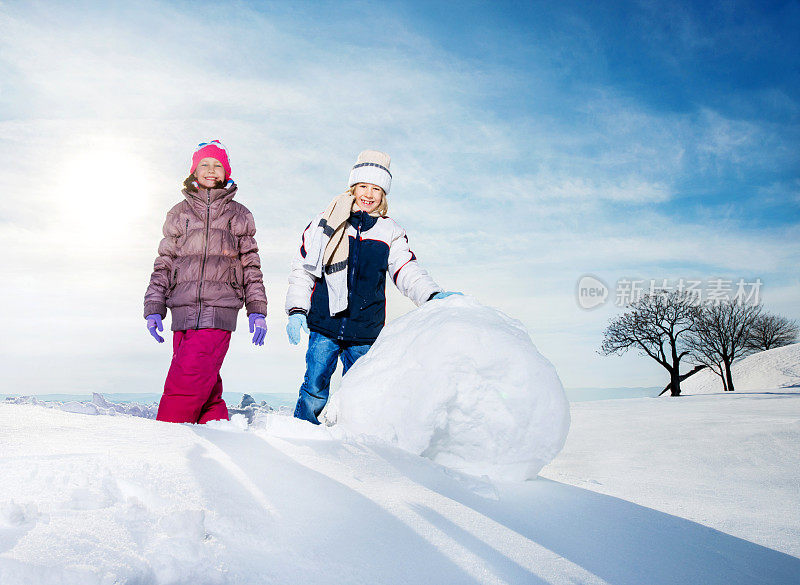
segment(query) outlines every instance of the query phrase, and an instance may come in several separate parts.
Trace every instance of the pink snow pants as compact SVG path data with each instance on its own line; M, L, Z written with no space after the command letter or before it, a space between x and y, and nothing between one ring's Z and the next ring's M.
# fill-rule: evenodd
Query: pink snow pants
M231 332L219 329L180 330L173 333L173 356L158 409L157 420L169 422L186 422L203 424L212 420L228 419L227 407L222 397L222 382L219 372L230 343Z

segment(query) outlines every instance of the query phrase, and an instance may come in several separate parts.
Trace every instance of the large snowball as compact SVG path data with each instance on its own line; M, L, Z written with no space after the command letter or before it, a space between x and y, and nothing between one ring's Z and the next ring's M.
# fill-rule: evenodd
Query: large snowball
M429 458L443 465L471 474L506 480L533 478L563 447L570 423L568 403L554 367L537 350L521 323L468 297L452 296L446 299L433 301L387 325L369 352L354 365L343 379L340 389L331 397L325 417L348 433L377 436L406 450Z

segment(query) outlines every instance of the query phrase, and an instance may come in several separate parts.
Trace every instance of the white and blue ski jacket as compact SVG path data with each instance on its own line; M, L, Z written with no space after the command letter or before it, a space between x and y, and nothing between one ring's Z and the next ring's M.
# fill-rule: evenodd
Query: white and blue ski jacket
M419 264L409 245L405 230L389 217L373 217L361 210L350 215L346 235L350 238L348 264L348 307L334 316L329 313L328 288L324 281L325 275L318 279L302 267L306 254L305 243L312 229L316 229L323 214L317 215L304 231L300 247L292 263L286 302L286 311L289 315L299 312L307 314L309 329L333 339L362 344L373 343L385 324L386 303L385 288L387 271L401 292L419 306L442 290Z

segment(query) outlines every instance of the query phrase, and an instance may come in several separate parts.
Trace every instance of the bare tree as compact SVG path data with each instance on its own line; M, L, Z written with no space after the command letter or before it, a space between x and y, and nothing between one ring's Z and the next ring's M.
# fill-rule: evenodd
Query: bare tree
M701 352L693 351L693 357L694 361L700 362L702 366L709 369L720 378L723 386L723 391L727 392L728 388L726 374L724 364L721 362L716 362L711 358L707 357Z
M672 396L679 396L681 376L679 370L681 360L691 352L685 346L685 341L698 313L698 308L693 302L693 297L684 292L657 291L652 294L643 295L640 299L628 305L629 311L612 320L604 331L604 338L600 352L605 355L622 354L633 348L655 360L669 372L670 378L669 388Z
M763 312L755 320L752 327L752 333L749 348L754 351L763 351L791 344L795 342L800 332L800 328L796 322L781 316Z
M695 360L710 367L722 378L724 391L735 391L731 371L731 365L737 360L752 352L750 348L754 323L762 311L761 305L750 305L736 301L727 300L720 302L702 304L696 322L688 337L688 345Z
M681 382L707 367L704 363L697 365L691 370L679 376L679 382ZM671 389L671 383L665 386L659 394L658 396L662 395Z

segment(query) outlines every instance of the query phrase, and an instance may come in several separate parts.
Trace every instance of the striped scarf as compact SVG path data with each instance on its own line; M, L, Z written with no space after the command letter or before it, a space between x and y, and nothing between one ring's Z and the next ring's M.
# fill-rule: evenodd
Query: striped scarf
M306 251L303 268L317 278L321 278L324 271L328 291L329 311L332 316L346 309L348 304L347 272L349 252L349 239L346 235L350 215L359 209L356 204L354 195L348 191L333 199L326 209L305 245ZM375 217L381 216L377 210L369 214Z

